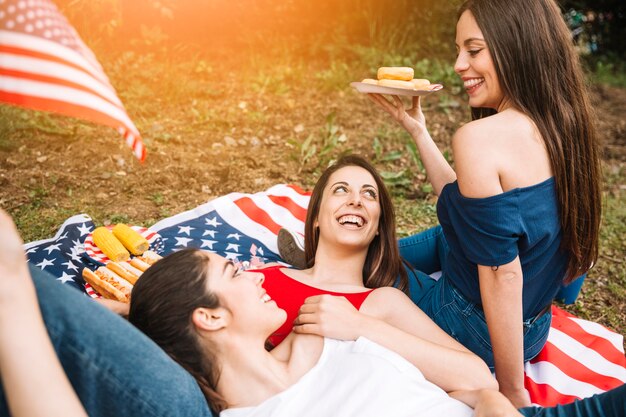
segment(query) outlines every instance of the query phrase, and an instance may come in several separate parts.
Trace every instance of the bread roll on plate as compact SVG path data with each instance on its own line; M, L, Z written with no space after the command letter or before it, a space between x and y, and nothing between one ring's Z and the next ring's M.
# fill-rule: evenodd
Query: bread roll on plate
M381 86L397 88L410 89L414 89L414 84L410 81L394 80L386 79L382 79L378 81L378 85Z
M411 81L415 90L424 90L428 89L431 84L429 80L425 79L412 79Z
M144 261L139 257L135 257L130 260L130 265L135 268L143 272L145 272L151 265Z
M142 273L143 272L139 270L130 265L125 262L120 263L112 262L107 263L107 268L111 270L121 277L128 281L130 284L134 285Z
M152 265L162 258L162 256L151 250L147 250L138 258L151 265Z
M397 80L408 81L412 80L414 76L414 72L413 68L407 67L381 67L378 69L377 76L378 80L384 80L382 79L393 80Z
M96 271L92 271L87 268L83 269L82 274L83 278L97 291L102 290L101 295L119 301L127 303L130 301L130 294L133 286L129 282L106 267L99 267Z
M130 265L135 268L141 271L145 271L152 265L162 258L160 255L153 251L150 250L145 252L140 256L135 257L130 260Z

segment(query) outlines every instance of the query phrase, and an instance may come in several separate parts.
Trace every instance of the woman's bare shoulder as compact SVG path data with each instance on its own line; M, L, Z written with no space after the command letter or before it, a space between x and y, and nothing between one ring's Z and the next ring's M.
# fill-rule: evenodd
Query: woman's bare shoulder
M452 145L455 165L459 187L462 194L467 197L479 198L491 196L527 183L534 184L536 178L543 178L549 171L549 163L544 145L532 120L522 113L514 110L507 110L492 116L470 122L459 129L453 137Z
M480 198L497 194L502 192L499 180L499 168L502 163L501 147L502 137L499 126L486 118L470 122L459 129L453 137L452 146L455 170L460 191L465 197Z
M381 319L389 316L396 310L406 304L412 304L412 302L408 296L399 289L392 287L381 287L375 289L370 293L361 306L360 311L371 316Z
M453 146L466 147L471 145L490 144L491 146L501 144L505 145L509 143L512 138L521 137L526 137L530 138L536 136L536 129L534 124L531 119L519 111L513 110L507 110L488 117L471 121L458 129L453 138Z
M272 349L271 353L277 360L288 361L292 358L294 354L298 356L308 354L313 356L321 354L321 350L323 349L323 337L312 334L298 334L292 331L281 343Z

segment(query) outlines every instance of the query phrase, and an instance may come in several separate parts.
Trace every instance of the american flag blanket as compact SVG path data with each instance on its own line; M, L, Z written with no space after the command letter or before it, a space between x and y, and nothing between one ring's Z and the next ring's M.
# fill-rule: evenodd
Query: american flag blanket
M303 234L309 194L295 186L277 185L265 191L254 194L231 193L190 210L158 222L145 231L155 250L165 254L187 247L195 247L215 252L238 263L243 267L250 267L269 262L281 261L277 248L277 235L280 228L285 227ZM538 356L525 365L526 385L534 404L548 406L566 403L614 388L626 382L626 359L624 355L622 336L598 324L577 318L556 307L552 307L553 321L547 344ZM51 273L63 284L86 290L81 276L82 267L96 265L99 259L93 248L84 249L95 226L88 216L81 214L68 219L53 238L25 244L29 262Z

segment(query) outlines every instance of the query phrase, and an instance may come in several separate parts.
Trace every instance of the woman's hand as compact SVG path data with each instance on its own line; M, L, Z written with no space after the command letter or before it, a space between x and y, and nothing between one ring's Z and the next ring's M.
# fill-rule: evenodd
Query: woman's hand
M440 195L441 191L445 185L456 180L456 174L431 137L426 127L425 118L420 105L420 97L416 96L412 98L412 107L407 110L399 96L392 96L393 101L390 101L382 95L378 94L367 94L367 97L389 114L411 135L415 143L428 178L436 195Z
M474 417L518 417L521 415L514 406L499 392L495 390L485 389L480 390L472 390L454 391L449 393L450 397L462 402L474 409Z
M95 301L115 313L125 318L128 318L129 312L130 304L114 300L102 298L95 299Z
M297 333L314 334L326 337L343 340L356 340L361 334L359 330L367 318L359 312L344 296L320 295L307 298L299 310L299 314L294 323L293 331Z
M399 96L392 96L393 103L386 99L383 95L371 93L366 95L375 103L389 114L403 127L412 135L414 136L422 131L426 131L425 118L421 108L419 95L412 97L412 106L410 109L406 109L404 104Z

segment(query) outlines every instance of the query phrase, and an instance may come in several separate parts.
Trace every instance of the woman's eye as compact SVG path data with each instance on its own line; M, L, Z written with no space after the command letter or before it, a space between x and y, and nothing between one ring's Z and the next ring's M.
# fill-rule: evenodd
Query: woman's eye
M365 195L372 199L376 199L377 195L376 191L372 189L367 189L369 190L365 190L364 193Z
M334 193L343 193L347 192L347 188L344 186L338 186L334 189Z
M475 56L483 50L481 49L477 49L473 50L468 50L469 55L473 57L474 56Z

